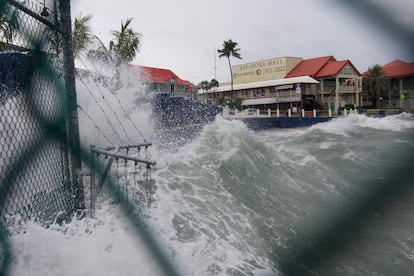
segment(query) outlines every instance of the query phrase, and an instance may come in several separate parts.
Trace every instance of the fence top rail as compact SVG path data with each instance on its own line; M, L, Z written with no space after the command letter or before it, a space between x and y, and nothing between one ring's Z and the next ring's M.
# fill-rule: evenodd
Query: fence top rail
M63 35L67 37L69 35L66 33L59 27L42 17L37 14L26 7L20 3L16 1L12 0L7 0L7 2L11 5L12 5L22 11L51 28L57 31Z
M141 163L147 164L148 165L153 166L157 163L155 161L147 160L131 156L124 154L113 152L105 150L97 149L93 147L92 146L91 151L92 153L103 154L101 155L110 156L115 158L119 158L136 162Z
M152 145L152 143L144 143L140 144L131 145L119 146L116 147L114 146L109 146L104 148L103 150L109 150L122 149L137 148L144 147L148 147Z

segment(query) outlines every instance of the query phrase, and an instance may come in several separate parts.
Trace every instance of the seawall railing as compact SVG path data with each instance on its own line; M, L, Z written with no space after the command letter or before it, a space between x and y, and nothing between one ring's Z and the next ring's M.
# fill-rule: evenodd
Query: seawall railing
M155 161L149 160L148 153L148 148L153 144L149 143L122 146L116 147L108 147L100 149L91 144L91 151L90 186L90 209L92 213L95 209L96 202L101 192L105 182L108 180L109 175L113 176L118 194L123 193L127 201L133 201L134 205L140 205L144 204L149 207L153 201L152 194L153 194L154 182L151 177L152 167L156 165ZM142 149L144 149L145 156L142 156Z
M318 110L314 109L310 111L302 109L298 111L297 109L289 109L285 110L261 109L249 108L241 111L235 110L230 110L226 107L223 111L223 117L231 119L242 118L248 118L285 117L335 117L346 116L352 114L364 114L368 116L375 116L380 117L388 115L394 115L402 113L404 109L398 108L376 109L357 108L339 109L335 114L331 109L325 110Z

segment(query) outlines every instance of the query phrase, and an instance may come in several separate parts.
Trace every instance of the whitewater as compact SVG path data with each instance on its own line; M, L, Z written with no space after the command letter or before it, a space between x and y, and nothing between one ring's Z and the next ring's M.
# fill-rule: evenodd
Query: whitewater
M381 201L375 202L373 211L351 221L355 235L348 239L336 250L327 255L322 255L320 265L312 268L314 275L410 275L414 269L414 193L412 185L413 174L414 118L412 114L402 113L398 115L377 118L354 114L309 127L294 129L276 129L254 132L250 130L239 120L230 121L218 116L215 121L205 125L197 137L176 148L154 142L150 154L157 163L152 173L156 185L155 202L148 208L142 209L142 222L158 243L180 275L282 275L281 264L319 233L330 228L335 221L363 203L382 185L392 184L397 193L388 198L385 205ZM62 225L55 225L45 228L33 221L28 222L21 230L12 234L10 241L13 258L9 275L164 275L157 260L146 247L130 220L108 196L99 201L94 215ZM87 148L91 143L102 147L110 140L120 143L110 126L106 125L94 100L90 98L90 92L103 95L95 98L104 105L103 98L110 99L116 112L120 111L108 88L98 87L94 81L89 79L77 82L80 106L99 124L99 129L80 112L81 143ZM125 128L135 142L150 141L154 133L150 102L141 84L128 80L128 84L116 92L132 119L140 128L140 133L127 123ZM400 188L400 181L411 181L411 185ZM98 130L104 132L109 139L102 137ZM338 239L343 238L338 231Z

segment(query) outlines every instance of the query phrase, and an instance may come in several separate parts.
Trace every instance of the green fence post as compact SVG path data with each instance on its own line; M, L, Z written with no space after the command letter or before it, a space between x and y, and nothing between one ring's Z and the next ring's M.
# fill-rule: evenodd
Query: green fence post
M66 128L68 145L70 152L70 159L72 183L77 201L76 209L85 209L85 204L83 186L81 174L82 170L81 150L80 146L79 131L77 107L75 76L75 68L74 63L72 39L71 22L70 1L66 0L59 0L59 10L61 18L61 26L64 33L63 37L63 58L65 74L65 80L66 118Z

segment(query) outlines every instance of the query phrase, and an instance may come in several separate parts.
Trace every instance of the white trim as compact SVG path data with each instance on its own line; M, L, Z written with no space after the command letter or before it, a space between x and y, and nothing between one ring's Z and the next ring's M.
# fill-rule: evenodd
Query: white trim
M237 84L233 85L233 91L247 89L267 87L283 85L292 84L303 83L316 84L320 82L318 81L313 78L309 76L301 76L299 77L288 78L257 82L241 84ZM207 94L221 92L231 91L231 85L225 85L227 86L222 86L205 91L199 91L199 94Z

